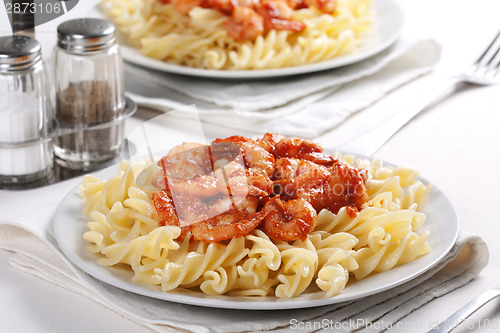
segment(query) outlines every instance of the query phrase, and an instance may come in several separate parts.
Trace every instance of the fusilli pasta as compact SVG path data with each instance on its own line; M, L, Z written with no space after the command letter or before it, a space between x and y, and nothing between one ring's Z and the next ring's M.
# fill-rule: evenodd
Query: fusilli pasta
M306 239L289 242L272 240L262 230L256 229L247 235L219 243L193 240L189 234L183 241L177 240L182 230L175 226L158 226L158 217L151 198L153 190L142 184L138 186L135 176L149 165L142 161L131 163L122 161L117 175L105 181L92 176L85 176L80 190L85 204L84 213L89 216L88 231L82 236L88 243L88 250L98 255L98 263L105 266L124 264L130 266L134 274L133 281L159 286L164 292L179 288L197 288L207 294L221 294L255 296L293 297L311 289L322 290L329 297L340 294L351 278L362 279L373 273L382 272L416 259L430 250L427 240L429 232L419 230L425 222L425 215L419 211L431 187L416 179L417 173L414 169L388 166L379 161L356 160L353 156L334 155L341 161L367 169L369 176L366 184L369 200L360 211L354 214L344 207L335 214L325 209L318 214L316 226Z
M195 7L185 15L176 10L172 4L153 0L102 0L101 9L109 19L115 23L129 45L137 49L146 56L176 64L199 68L231 70L265 69L287 67L314 63L352 52L361 44L363 35L369 32L373 24L373 15L371 5L372 0L337 0L337 10L332 14L323 13L313 7L295 10L292 19L304 23L307 28L298 32L286 30L271 30L257 37L255 41L234 41L223 28L228 17L213 9Z

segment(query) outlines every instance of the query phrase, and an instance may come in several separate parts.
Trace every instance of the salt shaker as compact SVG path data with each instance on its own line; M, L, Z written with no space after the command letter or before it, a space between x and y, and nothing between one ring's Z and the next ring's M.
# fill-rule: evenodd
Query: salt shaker
M0 185L22 184L39 180L51 174L53 163L53 151L50 139L53 129L53 111L51 103L47 71L41 56L41 46L36 40L26 36L5 36L0 38Z
M73 129L76 133L58 137L54 141L54 151L60 164L71 169L91 169L103 162L114 158L119 155L123 140L123 122L112 122L119 118L125 107L126 101L124 91L123 65L120 51L115 39L115 28L112 23L101 19L88 18L68 21L59 25L57 30L58 36L58 43L54 50L52 61L53 75L55 87L56 117L62 129ZM94 125L99 125L97 129L91 129Z

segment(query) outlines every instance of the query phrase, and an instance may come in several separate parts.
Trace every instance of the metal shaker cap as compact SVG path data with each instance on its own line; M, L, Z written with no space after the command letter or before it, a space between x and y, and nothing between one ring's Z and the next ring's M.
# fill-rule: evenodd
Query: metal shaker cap
M93 18L84 18L82 19L76 19L65 22L59 25L57 30L58 34L58 46L61 48L73 53L81 53L97 51L109 48L115 43L115 26L110 22L105 20Z
M24 36L5 36L0 38L0 72L6 72L22 70L29 68L41 61L41 47L38 41L30 37Z

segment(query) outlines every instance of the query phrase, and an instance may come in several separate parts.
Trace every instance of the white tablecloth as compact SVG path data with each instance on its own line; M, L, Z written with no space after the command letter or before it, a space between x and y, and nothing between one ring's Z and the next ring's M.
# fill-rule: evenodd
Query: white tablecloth
M500 233L500 222L495 210L500 201L497 189L500 183L497 173L500 168L500 86L464 90L415 119L387 143L374 157L400 164L416 167L448 196L456 209L462 229L481 236L488 244L490 252L490 263L476 280L454 292L433 301L403 319L392 331L411 332L424 332L481 292L498 284L500 252L498 237ZM329 147L345 141L374 126L393 113L404 109L435 76L462 67L476 57L500 27L497 16L500 11L500 3L494 0L479 0L474 2L446 0L406 0L404 4L408 20L405 34L436 39L443 46L443 56L437 72L396 91L376 105L354 116L337 128L321 136L318 141ZM82 297L17 270L8 264L9 253L0 251L0 327L2 332L144 332L143 328ZM34 206L41 196L50 196L57 200L78 183L78 179L45 189L17 192L0 191L0 211L8 214L22 210L28 205ZM488 332L500 329L500 316L494 304L480 311L456 332L469 332L473 328ZM48 53L55 40L54 23L38 28L37 32L44 45L44 52ZM142 109L127 125L129 131L146 119L156 115ZM204 131L215 136L226 136L231 132L208 124ZM5 11L0 8L0 35L9 34ZM92 2L85 0L86 8Z

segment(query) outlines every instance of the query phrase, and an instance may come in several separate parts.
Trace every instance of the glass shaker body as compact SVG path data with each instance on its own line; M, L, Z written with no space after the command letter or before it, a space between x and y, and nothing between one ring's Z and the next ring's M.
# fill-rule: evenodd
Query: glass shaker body
M114 39L114 26L106 21L95 19L79 19L62 23L58 29L58 45L53 52L53 73L55 88L56 117L61 128L66 129L80 130L73 134L61 136L54 140L54 151L62 165L75 169L83 169L90 168L97 163L111 159L119 155L123 138L123 122L113 123L121 114L125 107L123 68L122 59L119 48ZM99 124L103 125L96 129L88 128ZM109 126L104 125L109 122Z
M52 172L53 160L52 144L50 139L53 129L53 111L50 96L50 87L46 68L41 58L40 45L36 40L23 36L0 37L0 184L20 184L34 181L45 177Z

